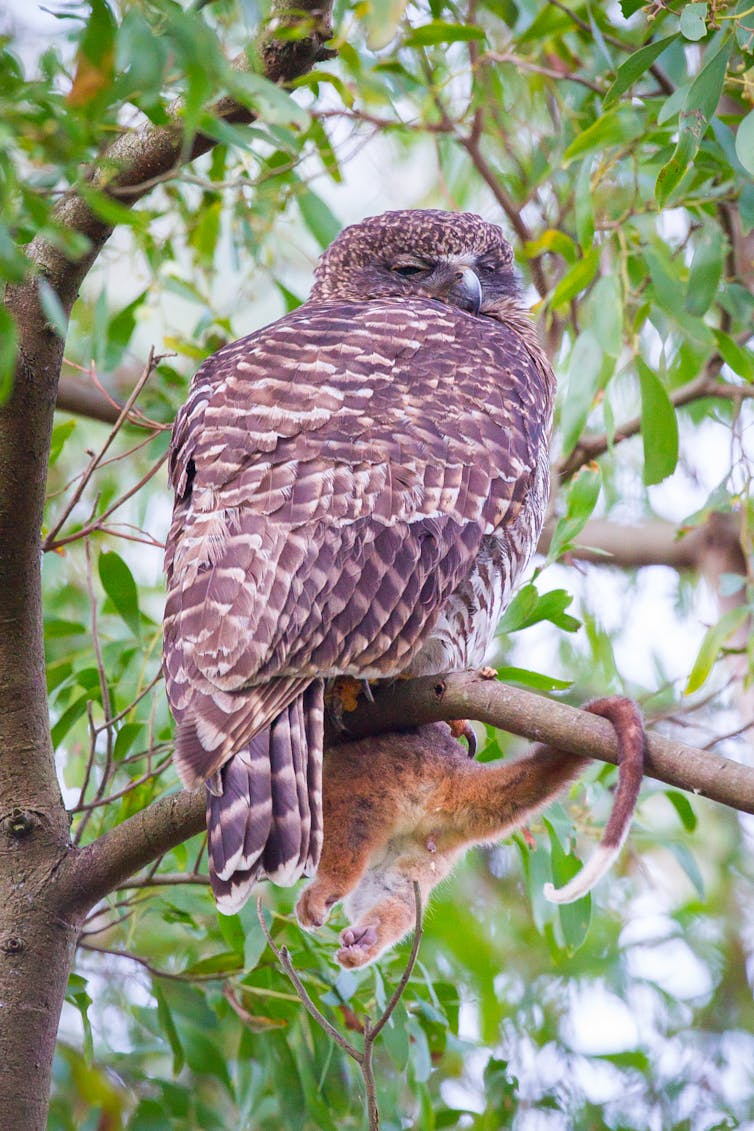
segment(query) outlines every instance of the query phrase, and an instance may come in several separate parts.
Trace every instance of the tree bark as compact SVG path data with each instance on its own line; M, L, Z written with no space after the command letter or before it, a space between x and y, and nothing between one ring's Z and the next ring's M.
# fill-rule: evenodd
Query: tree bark
M372 703L360 697L356 710L345 715L345 732L326 735L326 742L339 744L376 734L392 732L396 760L414 740L414 729L436 721L467 717L571 753L617 764L617 743L613 727L604 719L583 710L484 677L473 671L397 682L376 692ZM205 828L205 799L203 790L193 793L181 792L158 800L83 849L70 852L60 872L61 897L66 905L83 913L136 872L149 866L163 853ZM649 734L645 775L743 812L754 813L754 768L653 733Z
M12 395L0 410L0 908L0 1123L17 1131L40 1131L45 1127L53 1053L58 1023L84 910L104 891L86 872L86 852L77 853L69 843L69 823L56 778L48 717L42 627L40 543L50 440L64 345L48 322L39 299L39 278L48 281L68 317L81 283L113 230L72 190L57 206L55 219L89 239L89 251L76 261L42 239L35 239L26 250L34 272L24 282L7 288L4 300L18 327L20 347ZM155 178L212 147L211 139L198 137L185 157L179 119L172 126L125 132L111 145L88 179L103 192L117 191L121 204L132 204L147 192ZM277 26L290 27L303 19L305 35L279 41L268 27L258 49L267 75L275 81L296 78L328 53L323 45L330 32L330 4L322 0L277 0L271 11ZM231 121L251 121L253 112L226 98L213 112ZM79 857L85 865L73 871L71 863ZM123 867L128 868L128 851L124 848Z

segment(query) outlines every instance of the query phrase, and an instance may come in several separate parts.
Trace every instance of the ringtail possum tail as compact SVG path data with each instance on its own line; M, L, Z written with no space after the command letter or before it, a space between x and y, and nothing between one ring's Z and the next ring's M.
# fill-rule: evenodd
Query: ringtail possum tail
M383 735L334 747L326 756L324 771L324 845L316 877L303 891L295 908L301 926L310 930L322 926L334 905L342 900L350 926L343 931L336 960L344 967L360 967L372 962L413 928L415 921L414 882L418 882L424 907L432 888L449 874L457 858L471 845L497 841L519 827L576 779L590 759L543 745L516 761L481 764L471 760L443 723L435 723L401 737L400 757L395 756L395 735ZM583 870L561 890L546 884L545 897L556 902L570 902L583 896L609 868L627 835L642 777L646 741L641 716L633 701L617 696L592 701L585 709L608 719L616 731L619 748L619 779L612 811L602 841Z

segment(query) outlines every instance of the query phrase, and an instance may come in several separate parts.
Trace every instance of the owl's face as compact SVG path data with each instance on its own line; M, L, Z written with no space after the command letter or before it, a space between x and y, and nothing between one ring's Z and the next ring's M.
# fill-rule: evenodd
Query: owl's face
M516 297L518 293L511 249L499 228L470 213L450 213L432 209L385 213L345 229L320 259L311 296L312 301L346 300L357 301L390 297L428 297L451 304L476 315L487 305L502 297Z

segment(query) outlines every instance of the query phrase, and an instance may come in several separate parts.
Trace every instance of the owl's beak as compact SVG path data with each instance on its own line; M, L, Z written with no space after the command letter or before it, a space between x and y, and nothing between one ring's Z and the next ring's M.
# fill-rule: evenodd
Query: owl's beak
M475 315L479 314L483 299L482 287L477 275L471 266L449 262L435 271L428 282L434 296L459 307Z

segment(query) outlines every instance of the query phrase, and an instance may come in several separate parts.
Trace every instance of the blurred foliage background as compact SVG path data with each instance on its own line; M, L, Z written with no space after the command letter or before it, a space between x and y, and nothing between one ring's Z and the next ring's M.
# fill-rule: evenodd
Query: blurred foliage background
M255 0L55 0L43 10L13 2L0 16L0 273L11 283L25 275L24 243L39 233L72 255L84 248L51 211L73 186L117 229L85 283L68 331L60 406L52 453L45 544L48 676L57 761L77 840L84 844L178 784L170 763L172 727L160 681L161 548L171 508L162 467L172 419L199 361L224 343L277 317L306 295L315 258L346 223L391 207L471 209L502 224L514 245L525 294L560 377L550 530L532 580L505 617L495 660L504 676L572 701L621 690L639 699L651 724L737 758L750 754L751 485L754 291L754 8L748 2L595 4L579 0L339 0L334 9L334 58L283 91L228 62L251 45L266 12ZM430 904L418 966L377 1051L378 1086L384 1128L646 1129L754 1128L754 938L750 819L649 782L622 863L571 918L541 900L554 856L596 839L609 808L613 769L599 766L524 837L468 857ZM259 1128L339 1129L364 1127L359 1071L308 1017L264 942L253 906L232 919L217 916L208 890L200 837L115 892L87 922L63 1020L49 1127L55 1131ZM263 896L274 934L329 1017L356 1041L362 1018L383 1006L406 963L407 944L366 972L340 973L333 960L338 925L304 937L291 914L295 893L269 890ZM176 100L188 139L199 129L218 141L211 153L165 176L134 209L82 183L82 172L121 129L168 125ZM159 357L131 415L113 435L107 396L122 404L139 380L151 348ZM228 125L206 108L226 92L257 110L253 125ZM0 308L0 374L6 391L15 347L13 323ZM713 514L733 536L733 552L692 540ZM488 732L483 757L506 756L520 745ZM64 332L66 322L52 288L42 289L47 317Z

